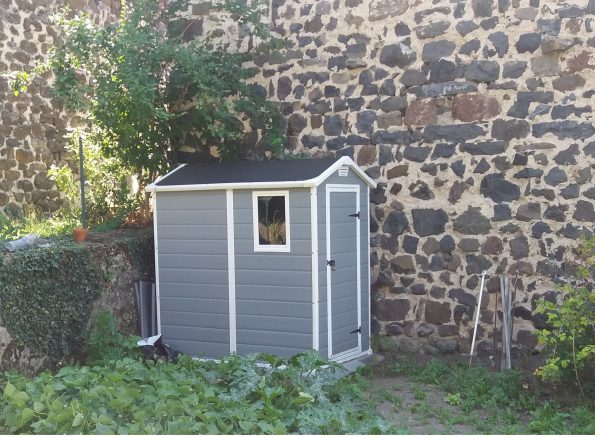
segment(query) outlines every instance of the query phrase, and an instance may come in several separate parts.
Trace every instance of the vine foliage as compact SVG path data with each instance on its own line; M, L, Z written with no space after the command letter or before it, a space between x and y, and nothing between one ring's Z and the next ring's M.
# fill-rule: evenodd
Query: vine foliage
M0 310L3 322L12 336L33 350L46 354L54 362L80 353L87 336L87 326L92 308L92 303L100 294L107 277L93 260L87 248L69 243L61 243L49 248L35 248L0 257Z

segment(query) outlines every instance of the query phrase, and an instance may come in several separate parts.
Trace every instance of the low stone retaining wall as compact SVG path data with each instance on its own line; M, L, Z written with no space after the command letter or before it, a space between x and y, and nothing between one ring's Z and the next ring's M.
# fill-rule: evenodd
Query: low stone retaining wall
M153 239L152 230L135 230L115 231L99 234L90 234L88 241L82 243L87 250L91 258L105 275L107 279L103 284L101 295L92 303L92 315L101 310L106 310L113 314L119 329L125 335L138 334L138 325L135 300L135 282L142 280L153 280L154 274L154 262ZM0 371L13 369L24 373L31 374L57 365L44 354L31 347L26 346L12 335L10 326L5 326L4 321L0 321ZM0 261L5 261L13 255L2 252Z

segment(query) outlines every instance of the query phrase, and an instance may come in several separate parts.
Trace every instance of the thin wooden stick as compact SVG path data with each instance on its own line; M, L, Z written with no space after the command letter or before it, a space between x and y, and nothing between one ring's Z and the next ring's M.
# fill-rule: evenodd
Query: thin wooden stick
M480 289L478 302L477 304L476 315L473 334L471 349L470 354L469 366L471 366L474 350L479 319L480 316L481 304L483 293L485 278L486 272L485 270L482 272Z

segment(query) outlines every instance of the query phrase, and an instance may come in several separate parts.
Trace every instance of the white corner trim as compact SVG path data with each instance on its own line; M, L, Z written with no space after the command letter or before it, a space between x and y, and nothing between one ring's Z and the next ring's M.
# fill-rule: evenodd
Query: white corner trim
M326 170L316 178L309 180L312 181L318 186L334 173L344 166L347 166L353 169L354 173L368 185L373 188L376 188L377 183L372 179L348 156L344 156L338 160Z
M154 239L154 251L155 273L156 302L157 330L158 330L157 334L162 335L161 322L160 299L159 263L158 248L159 244L158 233L157 210L157 193L153 191L152 196L153 217Z
M158 176L156 180L151 184L146 187L145 190L147 192L151 192L155 191L156 184L165 178L168 177L187 165L188 164L184 163L179 165L174 169L166 174L161 176Z
M236 331L237 327L236 318L236 294L235 271L235 254L234 207L233 190L226 190L227 232L228 269L229 297L229 333L230 353L235 353L237 349Z
M291 240L290 233L290 214L289 193L288 189L283 191L252 191L252 205L253 227L253 234L254 252L280 252L289 253L290 251ZM258 216L258 197L262 197L264 196L283 196L285 199L285 217L286 239L286 245L260 245L259 241Z
M317 351L320 349L319 344L320 327L319 326L319 291L318 268L319 264L318 259L319 254L318 241L318 214L317 187L311 187L310 192L311 227L312 270L312 331L313 335L312 344L312 348Z
M370 191L368 187L366 190L366 206L365 211L367 215L366 219L367 227L367 239L366 243L367 247L367 260L366 264L368 271L367 292L368 290L368 315L367 313L368 321L368 339L369 345L371 340L371 266L370 264L371 254L370 223Z

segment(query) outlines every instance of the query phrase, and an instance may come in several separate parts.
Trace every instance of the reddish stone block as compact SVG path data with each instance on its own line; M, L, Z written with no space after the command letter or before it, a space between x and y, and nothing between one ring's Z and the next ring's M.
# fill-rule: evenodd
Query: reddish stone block
M455 96L452 107L452 114L453 118L461 121L468 122L484 120L492 118L498 115L501 109L499 104L496 98L479 94L466 94Z

